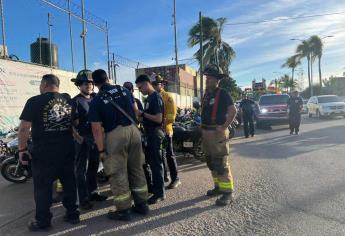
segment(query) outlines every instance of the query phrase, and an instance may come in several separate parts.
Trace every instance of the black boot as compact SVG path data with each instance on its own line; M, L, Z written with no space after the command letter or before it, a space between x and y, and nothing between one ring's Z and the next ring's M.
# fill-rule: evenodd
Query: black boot
M212 190L208 190L207 192L207 196L212 197L217 196L221 194L221 192L220 192L218 187L214 187Z
M127 210L115 211L109 211L107 217L112 220L126 221L130 221L132 217L131 218L131 213L129 209L125 209Z
M90 197L90 201L94 201L99 202L106 201L108 197L103 195L101 195L98 193L95 192L91 194Z
M221 197L220 198L216 200L216 205L219 206L226 206L231 204L233 200L232 193L223 193Z
M43 225L38 223L37 221L31 221L28 225L28 229L33 232L44 231L46 231L50 229L51 228L51 224L50 223L48 224Z
M140 203L142 204L137 204L134 206L132 206L132 208L133 212L143 215L148 215L150 210L149 209L148 204L146 203Z

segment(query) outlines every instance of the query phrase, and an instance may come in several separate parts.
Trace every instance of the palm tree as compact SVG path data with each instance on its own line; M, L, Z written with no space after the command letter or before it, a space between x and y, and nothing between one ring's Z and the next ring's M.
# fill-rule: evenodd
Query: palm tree
M202 17L203 46L203 55L201 55L200 49L193 55L199 62L199 66L201 63L201 58L203 58L203 66L211 63L219 65L223 70L226 74L230 75L229 67L231 63L235 56L235 52L231 46L227 43L223 41L221 36L226 19L222 17L215 20L211 18L207 17ZM188 45L191 48L200 44L200 24L198 23L191 28L189 32Z
M313 92L312 89L311 72L311 57L312 55L311 46L309 42L305 40L303 40L301 44L297 46L296 52L298 56L299 54L299 59L306 58L307 58L308 68L308 79L310 96L312 96Z
M286 61L282 66L283 67L291 68L292 70L292 80L294 80L294 73L297 66L301 64L300 57L299 55L296 55L289 57Z
M280 83L279 83L283 89L284 88L285 88L287 93L292 92L290 91L297 87L297 85L296 81L295 81L288 75L286 74L280 78Z
M323 43L320 37L316 35L312 36L311 36L309 40L308 40L312 50L312 54L315 61L316 57L318 58L318 63L319 77L319 81L320 89L322 86L322 81L321 64L321 59L323 52Z

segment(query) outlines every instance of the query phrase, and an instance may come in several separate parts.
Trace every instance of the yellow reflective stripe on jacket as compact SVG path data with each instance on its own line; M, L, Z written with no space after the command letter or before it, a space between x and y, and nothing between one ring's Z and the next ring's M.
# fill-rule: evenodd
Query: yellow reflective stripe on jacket
M131 194L129 191L128 193L122 194L115 197L114 196L114 201L118 201L116 202L122 201L126 201L130 198Z
M137 188L133 188L132 191L140 193L145 192L149 191L148 190L147 185L145 185L145 186Z
M56 192L63 192L63 187L59 179L58 181L57 179Z
M233 182L219 182L218 185L219 183L219 187L220 189L229 190L233 190L234 186L233 188Z

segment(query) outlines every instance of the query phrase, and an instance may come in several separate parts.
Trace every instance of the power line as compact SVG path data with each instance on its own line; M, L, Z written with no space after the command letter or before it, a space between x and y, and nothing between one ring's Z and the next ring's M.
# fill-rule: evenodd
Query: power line
M150 67L140 62L135 61L131 59L126 58L122 56L115 54L114 55L114 60L116 63L121 65L124 66L135 69L138 69L140 67Z
M275 22L291 20L298 19L310 18L326 16L335 15L340 15L345 14L345 12L337 12L335 13L328 13L322 14L308 15L302 16L290 17L286 17L278 19L265 20L255 21L240 22L230 23L225 24L227 25L239 25L254 24L258 24L271 22Z

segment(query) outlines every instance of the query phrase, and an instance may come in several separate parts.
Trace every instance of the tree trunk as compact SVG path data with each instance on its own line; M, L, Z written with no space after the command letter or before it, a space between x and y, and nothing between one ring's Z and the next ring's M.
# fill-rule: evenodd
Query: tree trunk
M319 69L318 67L319 71L319 76L320 90L321 92L322 84L322 80L321 65L321 57L322 56L318 57L318 63Z
M294 80L294 74L295 68L292 68L292 83Z
M309 57L307 58L308 64L308 77L309 89L309 93L311 97L312 95L311 80L310 77L310 58Z
M313 61L311 57L310 64L310 73L311 87L311 96L315 95L314 94L314 92L313 89L314 91L313 84Z

